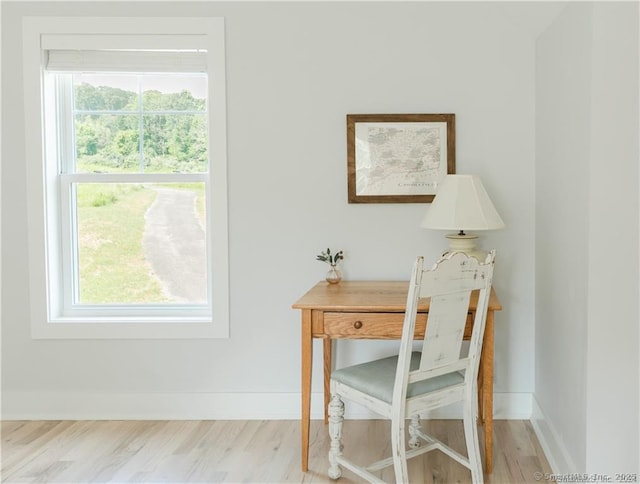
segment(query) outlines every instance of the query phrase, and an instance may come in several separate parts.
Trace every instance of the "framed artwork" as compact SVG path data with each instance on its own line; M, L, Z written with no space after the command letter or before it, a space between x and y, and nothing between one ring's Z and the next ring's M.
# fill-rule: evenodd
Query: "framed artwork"
M434 198L438 186L445 175L455 173L455 114L347 114L347 151L348 199L349 203L430 203Z

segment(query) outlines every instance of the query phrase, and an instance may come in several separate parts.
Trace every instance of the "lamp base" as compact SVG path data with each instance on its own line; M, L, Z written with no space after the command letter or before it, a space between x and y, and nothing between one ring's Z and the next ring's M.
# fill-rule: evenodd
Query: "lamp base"
M449 242L449 250L444 255L455 251L462 252L469 256L473 256L480 261L483 261L487 254L476 248L476 241L479 237L474 234L458 234L453 233L445 235Z

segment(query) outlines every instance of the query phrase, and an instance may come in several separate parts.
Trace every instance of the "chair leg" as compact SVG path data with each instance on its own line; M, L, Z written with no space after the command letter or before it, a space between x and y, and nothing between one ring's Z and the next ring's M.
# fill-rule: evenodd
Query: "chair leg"
M344 417L344 404L338 394L333 394L328 408L329 422L329 432L331 440L329 454L328 453L329 463L329 467L328 474L331 479L339 479L341 476L341 470L338 464L337 459L342 453L341 437L342 433L342 428Z
M478 429L477 427L478 423L476 420L477 416L477 400L472 392L465 400L464 404L463 417L464 431L472 479L472 484L483 484L483 472L479 446Z
M391 438L392 442L393 464L396 481L397 484L409 483L408 469L406 456L405 433L405 419L401 417L392 419L391 430L392 433Z
M419 438L415 432L420 428L420 419L419 415L415 415L411 417L411 422L409 426L409 433L410 437L409 442L409 447L416 448L420 447L421 442Z

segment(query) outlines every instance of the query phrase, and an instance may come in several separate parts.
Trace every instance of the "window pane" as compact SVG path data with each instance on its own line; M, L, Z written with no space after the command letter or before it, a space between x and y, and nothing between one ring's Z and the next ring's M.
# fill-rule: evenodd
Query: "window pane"
M74 97L76 110L107 111L119 111L124 110L133 111L138 110L138 78L134 75L100 74L74 74Z
M166 173L190 173L207 171L207 131L205 115L197 115L163 114L161 115L147 115L143 116L144 141L143 145L145 164L145 172Z
M77 269L79 281L77 304L148 303L192 303L203 304L207 302L207 264L205 238L205 183L138 184L130 183L74 183L77 205Z
M75 143L77 164L76 172L85 173L103 172L107 173L120 172L139 172L140 159L139 150L139 124L138 117L134 115L83 114L75 116Z
M142 110L147 111L196 111L205 112L206 108L207 78L205 74L199 75L176 74L172 75L146 75L141 78L142 94Z

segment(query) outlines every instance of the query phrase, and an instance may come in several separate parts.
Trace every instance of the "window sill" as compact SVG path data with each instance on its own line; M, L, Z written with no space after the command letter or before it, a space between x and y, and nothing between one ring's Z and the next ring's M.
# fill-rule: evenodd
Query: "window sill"
M41 324L32 324L32 338L37 339L200 339L229 338L227 322L217 323L208 318L193 317L176 319L177 318L154 318L153 320L141 318L57 318Z

